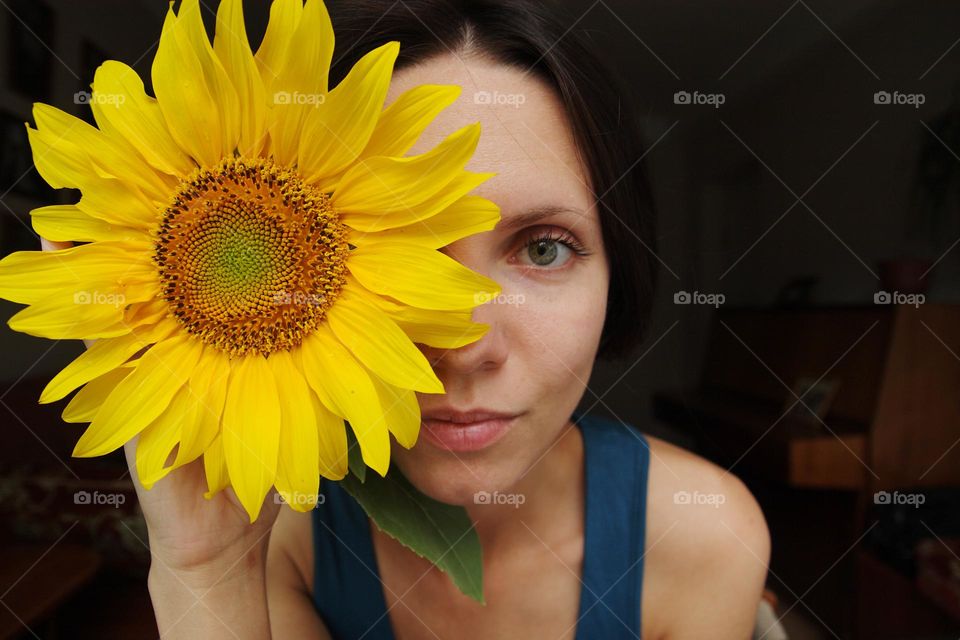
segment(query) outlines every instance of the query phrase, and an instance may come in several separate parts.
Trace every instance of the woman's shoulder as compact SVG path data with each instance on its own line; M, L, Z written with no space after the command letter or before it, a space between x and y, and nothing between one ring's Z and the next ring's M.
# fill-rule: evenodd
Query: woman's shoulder
M733 473L688 450L651 435L645 435L650 448L648 508L659 521L650 524L694 528L707 527L707 531L716 531L723 542L730 538L720 532L728 530L736 534L752 549L768 537L765 520L759 505L747 486ZM678 543L683 543L678 535ZM665 527L660 533L667 532Z
M644 585L645 611L659 611L671 635L682 631L696 636L701 627L691 628L685 625L704 625L702 630L721 628L732 629L730 637L737 637L736 629L745 629L738 637L745 637L751 630L766 576L770 550L769 532L762 512L755 498L743 482L732 473L693 453L654 436L646 435L650 451L646 545L647 578ZM692 616L689 607L696 607L700 615ZM674 597L678 592L686 595L682 599Z

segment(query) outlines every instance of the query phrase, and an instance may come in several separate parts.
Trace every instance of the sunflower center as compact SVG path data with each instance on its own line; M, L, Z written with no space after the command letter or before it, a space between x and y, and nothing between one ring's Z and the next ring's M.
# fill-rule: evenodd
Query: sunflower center
M171 310L187 331L233 356L257 351L263 355L297 346L322 321L344 284L348 247L345 228L326 194L305 184L296 172L278 167L270 160L229 158L213 168L199 170L181 184L170 207L164 213L157 238L154 259L160 274L163 294Z

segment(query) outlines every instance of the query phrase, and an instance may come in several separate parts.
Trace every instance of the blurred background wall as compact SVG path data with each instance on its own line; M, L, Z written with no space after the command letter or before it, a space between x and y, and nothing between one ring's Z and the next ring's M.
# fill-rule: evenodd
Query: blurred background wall
M883 510L874 492L920 485L931 506L922 525L943 542L960 534L942 513L955 507L957 482L960 394L950 395L960 351L956 307L960 302L960 3L931 1L815 0L696 2L689 0L566 0L552 3L574 30L593 40L619 70L645 123L648 167L660 216L657 253L660 270L654 317L645 347L631 358L598 366L583 405L689 447L742 475L765 506L775 539L770 585L797 637L956 637L960 628L948 586L939 601L921 590L917 547L923 528L916 512ZM120 453L102 460L73 460L68 455L82 427L59 422L60 405L37 407L35 401L45 381L80 352L80 344L39 340L12 331L0 324L0 411L5 453L0 454L0 498L11 544L34 543L35 556L76 543L60 561L74 567L86 600L69 591L38 614L44 634L55 634L57 606L96 638L134 631L104 631L110 602L124 595L130 611L149 617L149 604L136 579L146 560L145 536L131 497L122 507L92 512L75 503L76 491L98 487L129 495ZM82 97L100 60L119 58L147 77L167 2L159 0L5 0L0 7L0 119L0 254L38 246L27 216L33 207L76 200L76 194L50 192L32 174L23 128L37 99L83 116L88 111ZM796 386L803 378L838 382L837 396L809 409L819 414L803 439L781 410L808 395ZM257 43L266 21L268 2L246 0L251 39ZM955 542L945 542L932 562L957 563ZM864 592L869 583L881 584L888 600ZM0 318L8 319L19 307L0 301ZM903 477L886 468L899 468L903 451L911 462ZM883 609L898 611L895 623L882 619Z

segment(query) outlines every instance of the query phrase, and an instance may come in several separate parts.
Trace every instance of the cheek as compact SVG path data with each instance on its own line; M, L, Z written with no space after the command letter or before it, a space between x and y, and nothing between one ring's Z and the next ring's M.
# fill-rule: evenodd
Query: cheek
M530 281L511 283L518 291L517 298L524 300L511 315L509 340L512 355L523 360L522 366L538 384L550 386L552 390L585 385L593 366L605 318L607 294L606 273L598 268L594 268L567 283L547 285Z
M508 489L553 445L583 394L593 366L605 317L607 284L606 269L593 265L586 266L566 280L546 282L529 278L494 276L503 286L501 302L478 316L476 320L495 324L508 354L498 368L478 374L472 381L479 396L502 400L509 397L511 406L527 410L527 429L517 429L487 455L474 456L463 460L419 446L409 451L394 445L393 458L403 472L420 490L436 499L453 504L470 504L476 490Z

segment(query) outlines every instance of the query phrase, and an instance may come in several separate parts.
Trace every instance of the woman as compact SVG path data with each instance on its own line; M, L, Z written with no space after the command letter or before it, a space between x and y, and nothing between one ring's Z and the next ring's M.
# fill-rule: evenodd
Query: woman
M393 462L425 495L465 507L483 543L485 607L462 595L444 574L375 528L334 483L323 483L324 504L306 515L279 506L271 495L254 525L227 490L207 502L201 461L180 469L147 492L136 484L148 524L153 561L148 583L163 638L550 638L741 639L750 636L765 577L770 544L763 516L748 490L733 476L690 453L619 423L575 414L597 356L624 356L639 342L649 314L654 277L653 214L647 185L637 162L643 154L631 113L614 83L584 43L534 4L512 0L329 1L338 41L331 81L341 78L363 53L391 39L402 43L388 102L410 87L426 83L462 85L463 96L429 127L411 153L430 149L448 133L478 120L484 132L470 168L498 173L476 192L501 205L502 220L496 229L458 241L444 251L504 286L502 298L476 309L474 319L492 327L480 341L450 352L422 346L448 393L419 396L424 423L419 443L409 450L394 445ZM134 441L125 446L132 474Z

